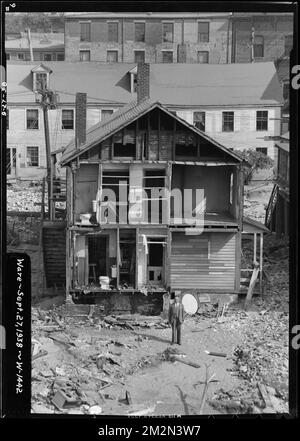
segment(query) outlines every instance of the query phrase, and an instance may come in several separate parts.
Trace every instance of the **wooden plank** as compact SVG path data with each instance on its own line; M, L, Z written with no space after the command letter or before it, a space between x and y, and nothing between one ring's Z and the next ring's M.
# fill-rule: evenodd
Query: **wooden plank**
M252 274L247 294L244 305L244 306L245 311L248 307L251 301L253 293L257 279L259 271L259 266L257 265L254 269L253 273Z

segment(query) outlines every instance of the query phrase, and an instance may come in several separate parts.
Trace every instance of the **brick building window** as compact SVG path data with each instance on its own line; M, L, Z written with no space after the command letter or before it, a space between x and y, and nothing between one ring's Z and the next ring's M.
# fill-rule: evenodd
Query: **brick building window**
M254 58L263 58L264 56L264 37L262 36L257 35L254 39Z
M107 62L112 63L117 63L118 61L118 51L107 51Z
M258 147L260 148L256 148L256 151L261 153L265 155L269 154L268 153L268 148L264 147Z
M10 53L6 53L6 59L7 61L10 60Z
M43 58L44 60L45 61L49 61L47 62L52 61L52 54L50 53L45 53Z
M135 41L138 42L145 42L145 23L135 23Z
M209 42L209 22L198 22L198 42Z
M162 62L165 63L173 63L173 52L171 51L163 51L162 54Z
M73 130L74 128L74 110L72 109L63 109L62 112L62 129L65 130Z
M27 129L39 129L39 113L38 109L28 109L26 112L26 125Z
M80 52L79 50L80 60L81 61L90 61L90 50L81 50Z
M30 167L38 167L39 165L39 147L35 146L28 146L27 149L27 166Z
M198 51L197 54L197 62L201 64L204 63L209 63L209 52L207 51Z
M57 53L57 61L64 61L64 54L62 53Z
M225 132L230 132L234 131L234 112L222 112L222 131Z
M25 58L25 57L24 53L18 53L17 55L17 59L20 60L24 60Z
M102 109L101 112L101 121L103 121L107 119L113 114L113 110L111 109Z
M173 41L173 23L163 23L163 31L162 29L163 37L163 42L168 42L172 43Z
M268 130L268 111L257 111L256 114L256 130L259 131L264 131Z
M134 59L135 63L141 63L145 62L145 51L134 51Z
M108 22L108 42L118 42L118 22Z
M80 41L84 41L89 42L91 41L91 23L87 22L84 22L80 23Z
M194 112L193 115L193 122L194 126L201 130L201 131L205 131L205 112Z

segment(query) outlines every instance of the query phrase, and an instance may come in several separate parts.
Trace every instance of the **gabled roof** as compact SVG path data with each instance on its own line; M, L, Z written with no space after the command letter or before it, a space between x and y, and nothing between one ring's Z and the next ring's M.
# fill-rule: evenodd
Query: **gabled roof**
M200 135L233 158L236 162L242 162L241 157L232 151L223 146L203 132L179 117L175 115L168 110L159 102L149 98L138 104L136 101L132 101L127 105L112 114L108 119L93 126L87 131L86 142L77 149L75 145L75 140L68 144L61 158L61 165L65 165L72 160L109 137L115 133L155 108L158 108L163 111L198 135Z
M219 108L233 106L245 107L252 106L279 106L283 104L282 89L279 82L273 61L260 63L206 64L187 64L183 63L165 64L150 64L150 96L164 105L185 108L201 108L201 106L215 106ZM59 93L60 103L74 105L76 92L87 92L87 104L121 106L136 98L136 94L130 92L130 71L134 71L137 63L116 63L110 64L98 62L44 62L53 72L50 78L50 88ZM32 83L27 81L32 69L36 67L36 63L8 61L7 66L8 90L8 103L35 102L35 96L32 90Z
M30 71L34 73L39 72L45 72L52 73L52 70L48 67L41 63L41 64L38 65L34 67L34 68Z
M244 215L243 218L243 228L242 232L245 233L256 233L254 232L263 233L267 233L271 231L262 223L250 217Z

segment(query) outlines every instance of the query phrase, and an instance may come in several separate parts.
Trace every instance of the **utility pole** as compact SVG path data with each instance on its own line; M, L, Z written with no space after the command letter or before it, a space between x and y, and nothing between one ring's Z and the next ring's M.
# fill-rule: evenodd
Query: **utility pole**
M33 55L33 51L31 41L31 37L30 28L27 28L27 34L29 47L30 55L30 61L34 61Z
M56 108L56 96L53 91L47 89L45 86L37 91L42 95L41 106L43 111L44 127L45 141L46 155L47 175L46 179L47 179L48 208L48 212L51 220L53 215L52 211L52 182L53 178L52 173L53 175L51 156L50 138L49 129L48 112L49 108L52 109Z

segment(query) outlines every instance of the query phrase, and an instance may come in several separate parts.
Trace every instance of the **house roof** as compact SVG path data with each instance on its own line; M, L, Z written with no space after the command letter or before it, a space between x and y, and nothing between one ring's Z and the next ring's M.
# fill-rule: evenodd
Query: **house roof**
M262 233L267 233L271 231L262 223L252 218L247 216L243 216L243 228L242 232L245 233L257 233L255 232Z
M64 50L64 33L47 33L43 34L39 33L31 33L31 43L33 50ZM29 50L29 44L27 35L24 32L20 37L6 40L5 43L5 50Z
M187 107L215 106L220 107L229 106L277 106L283 104L282 90L279 83L273 62L262 63L222 64L187 64L183 63L165 64L150 64L150 97L165 105L183 108ZM50 77L50 88L59 94L60 103L69 104L75 104L75 96L77 92L86 92L88 104L121 106L135 99L137 95L130 92L130 78L129 71L135 68L136 63L116 63L112 64L96 62L44 62L53 72ZM8 103L14 103L18 102L35 103L30 72L38 63L9 61L7 65L8 89Z
M169 111L160 103L152 99L147 99L138 104L136 101L132 101L127 105L115 112L106 120L96 124L87 131L86 138L86 142L77 149L75 145L75 140L72 140L67 146L61 158L61 165L65 165L73 159L104 140L116 132L120 130L140 117L157 107L187 127L192 131L201 136L229 155L237 162L242 162L241 157L232 151L223 146L206 134Z
M276 147L281 149L289 153L290 147L290 136L289 132L284 133L286 134L281 135L281 139L277 142L275 144Z

